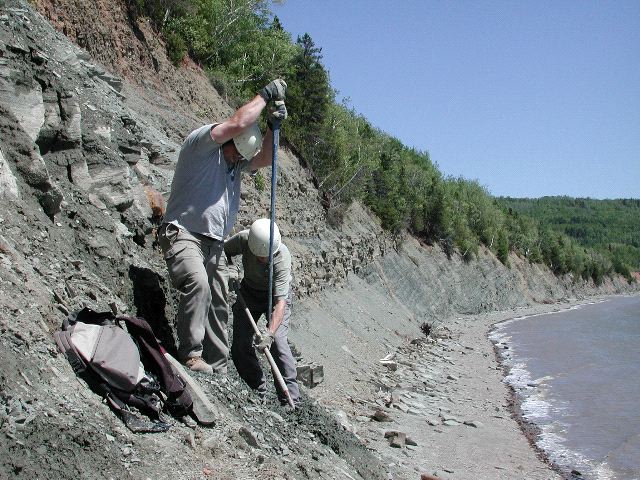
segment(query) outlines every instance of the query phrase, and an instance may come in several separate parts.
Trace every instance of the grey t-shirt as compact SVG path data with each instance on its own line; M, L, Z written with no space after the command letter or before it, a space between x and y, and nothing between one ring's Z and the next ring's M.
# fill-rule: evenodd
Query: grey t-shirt
M248 243L249 230L243 230L225 241L224 248L225 253L229 256L242 255L242 259L244 271L244 281L251 290L258 292L264 292L266 297L266 293L268 289L269 272L269 268L268 264L259 262L257 257L250 251ZM273 295L276 300L286 298L290 287L292 258L287 246L281 243L279 249L273 256Z
M231 169L224 159L221 146L213 140L210 133L215 124L208 124L195 130L188 135L181 148L172 182L170 195L164 217L164 222L174 224L193 233L199 233L222 241L230 232L236 219L240 198L241 173L250 163L244 160Z

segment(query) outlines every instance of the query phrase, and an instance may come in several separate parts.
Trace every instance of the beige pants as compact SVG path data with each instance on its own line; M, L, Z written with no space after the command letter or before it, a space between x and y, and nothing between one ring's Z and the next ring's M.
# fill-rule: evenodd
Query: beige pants
M159 232L159 242L163 252L173 286L179 291L180 297L176 321L176 327L179 343L178 352L181 359L200 356L217 372L226 372L229 353L228 322L228 268L222 242L199 234L194 234L170 224L163 224Z

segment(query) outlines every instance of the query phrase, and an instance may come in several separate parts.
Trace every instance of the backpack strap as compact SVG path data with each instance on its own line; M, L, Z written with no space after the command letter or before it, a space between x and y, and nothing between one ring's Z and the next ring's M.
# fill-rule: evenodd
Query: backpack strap
M185 382L180 376L176 374L171 365L165 356L163 350L148 323L143 318L135 317L119 316L116 320L125 322L128 332L136 341L140 349L142 362L146 368L157 377L163 390L167 395L167 408L172 415L179 416L185 416L191 412L193 403Z
M170 426L169 424L160 420L154 420L147 418L143 418L130 410L126 404L115 395L111 393L105 397L105 398L112 411L120 418L130 431L137 433L152 433L165 432L169 430Z
M72 329L68 329L70 330L56 331L53 335L55 343L68 360L75 374L81 376L86 371L87 367L86 363L79 354L71 342L71 337Z

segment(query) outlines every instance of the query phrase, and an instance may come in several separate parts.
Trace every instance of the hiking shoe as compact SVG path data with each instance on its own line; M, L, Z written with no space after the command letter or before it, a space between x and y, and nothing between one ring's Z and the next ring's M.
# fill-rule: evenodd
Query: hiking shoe
M203 357L190 357L185 361L185 365L192 371L207 373L211 374L213 371L212 366L208 364L201 358Z

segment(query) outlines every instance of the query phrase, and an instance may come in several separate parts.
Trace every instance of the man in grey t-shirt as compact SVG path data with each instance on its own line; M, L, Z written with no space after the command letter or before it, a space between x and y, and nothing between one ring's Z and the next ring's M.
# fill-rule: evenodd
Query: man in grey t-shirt
M230 257L242 255L244 275L240 288L245 305L237 301L233 306L233 339L231 347L233 364L244 381L262 397L266 395L266 379L252 344L254 332L243 306L248 308L256 323L262 314L267 314L269 295L273 296L271 322L267 326L267 332L259 338L258 350L269 348L282 375L294 405L299 403L299 389L296 378L297 374L295 362L288 341L288 334L292 300L291 285L291 255L288 249L281 241L278 228L274 224L273 257L273 290L269 293L269 266L268 262L270 230L270 219L257 219L248 230L244 230L225 241L224 248L225 254ZM276 383L276 388L281 404L286 405L287 399Z
M271 120L287 118L284 102L287 84L279 79L271 82L250 101L237 110L229 119L221 123L205 125L190 133L181 147L165 215L159 233L159 240L173 285L179 292L179 302L176 321L179 357L191 370L226 373L229 351L227 326L228 316L227 298L228 294L226 258L223 251L223 241L232 229L239 209L241 172L269 165L272 159L273 137L269 128L263 140L256 123L261 113L271 101L276 106L269 115L268 125L271 129Z

